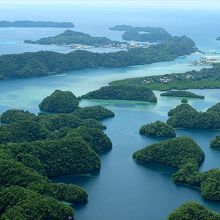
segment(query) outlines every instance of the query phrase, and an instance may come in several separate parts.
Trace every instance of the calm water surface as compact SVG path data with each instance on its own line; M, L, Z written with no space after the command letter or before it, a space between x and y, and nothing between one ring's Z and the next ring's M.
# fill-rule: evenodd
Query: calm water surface
M76 220L160 220L165 219L171 211L183 203L190 200L197 201L207 207L220 212L220 207L219 203L203 200L198 190L172 183L170 176L174 170L168 167L156 166L141 166L135 163L131 157L133 152L159 140L139 136L138 131L141 125L157 120L167 120L167 111L181 102L179 98L160 97L157 91L159 100L157 104L148 104L140 102L96 101L82 101L80 106L86 106L98 104L105 106L115 112L116 116L103 122L107 127L106 132L113 142L113 149L108 153L101 155L102 167L99 173L80 176L70 176L57 178L56 181L79 184L89 192L89 201L87 205L76 207ZM211 11L194 12L190 11L148 10L147 8L131 9L122 8L118 9L112 8L105 9L97 8L63 7L41 7L37 6L33 9L27 6L10 8L1 5L0 20L42 20L73 21L76 25L75 30L83 31L96 36L106 36L117 40L121 40L121 33L107 30L111 26L117 24L123 24L159 26L165 27L169 32L175 35L186 35L192 38L201 50L212 52L220 52L220 43L215 40L220 34L219 29L219 22L220 16L219 12ZM40 101L56 89L68 90L73 91L76 95L80 95L104 85L113 80L125 78L176 72L183 72L193 69L201 69L202 67L192 67L187 64L189 60L197 60L201 58L202 54L193 54L193 55L181 57L171 62L165 62L148 65L124 68L87 70L77 71L50 77L46 77L5 81L0 81L0 113L8 109L15 108L25 109L37 113ZM0 54L19 53L28 51L49 50L60 52L70 52L68 48L51 45L47 46L23 44L24 40L29 39L33 40L58 34L66 29L2 28L0 32ZM182 130L177 130L177 136L186 135L192 137L201 147L207 156L200 170L207 170L213 168L220 168L220 152L209 149L209 143L220 131ZM189 100L189 103L199 110L205 110L220 100L219 90L196 90L195 92L206 96L206 100ZM98 51L107 51L101 49Z
M220 211L219 203L206 201L201 198L199 191L188 187L174 184L171 180L170 176L174 170L166 167L152 165L144 167L135 163L131 157L132 153L150 144L157 142L159 140L143 137L138 134L138 130L141 125L157 120L166 120L166 112L181 101L177 99L167 98L161 97L157 105L153 104L145 104L138 102L129 102L87 101L82 101L81 106L100 104L109 108L116 113L115 118L103 121L107 128L106 132L113 142L113 148L111 152L101 155L102 165L100 173L91 175L60 177L55 180L68 183L76 183L86 188L90 195L88 204L86 206L76 207L76 215L77 219L88 220L86 219L96 220L100 220L104 219L109 220L119 220L123 219L132 220L144 220L148 219L153 220L165 219L172 210L187 201L191 200L196 201L216 211ZM207 170L216 167L220 168L219 157L220 159L220 152L209 149L209 143L215 136L220 134L220 131L182 130L177 130L177 136L181 136L186 135L192 137L201 147L206 154L206 158L200 170ZM199 91L197 93L207 95L207 102L190 100L190 104L197 107L200 110L204 110L219 99L219 93L217 90L207 91Z

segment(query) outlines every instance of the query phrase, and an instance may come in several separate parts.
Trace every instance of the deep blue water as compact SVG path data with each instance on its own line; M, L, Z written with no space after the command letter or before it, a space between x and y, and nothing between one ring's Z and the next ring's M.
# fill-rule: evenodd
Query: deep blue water
M141 125L156 120L166 120L167 111L179 104L180 99L176 98L160 97L156 105L137 102L99 101L82 101L81 106L99 104L107 107L116 113L116 117L103 122L107 127L106 132L113 142L113 150L101 156L102 167L99 173L89 175L61 177L55 180L78 184L84 187L89 193L89 203L76 209L76 219L81 220L158 220L165 219L171 211L186 201L194 200L212 209L220 212L220 207L219 203L203 200L198 190L184 186L176 185L171 181L170 176L174 170L170 168L159 166L141 166L135 163L131 157L132 153L141 148L158 140L140 136L137 131ZM73 6L69 7L62 6L58 7L54 6L47 7L37 6L33 8L24 5L17 7L0 6L0 20L42 20L71 21L75 23L75 30L83 31L96 36L105 36L117 40L121 39L121 33L107 30L110 26L118 24L128 24L144 26L160 26L165 28L174 35L186 35L192 38L201 50L213 52L220 52L220 43L215 40L217 36L220 36L219 25L220 14L216 11L189 11L151 10L147 8L102 8ZM55 76L4 81L0 81L0 113L11 108L22 108L37 113L37 107L42 99L56 89L68 90L73 91L76 95L80 95L104 85L113 80L125 78L176 72L184 72L188 70L203 68L188 66L187 61L201 58L200 53L195 55L180 57L174 61L134 67L111 69L102 69L75 71ZM45 46L24 44L22 40L31 39L36 39L61 33L65 29L1 28L0 33L0 54L19 53L28 51L49 50L61 52L70 52L68 48L53 46ZM192 137L201 147L207 156L200 170L206 170L219 167L220 152L209 149L209 143L220 131L178 130L177 136L186 135ZM195 92L206 96L206 100L189 100L191 104L199 110L205 110L220 100L219 90L196 90Z
M165 219L172 210L187 201L191 200L196 201L216 211L220 211L219 203L207 201L203 200L198 190L185 186L174 184L170 178L170 176L175 169L154 165L150 165L145 167L137 164L133 161L131 156L133 152L160 140L139 136L138 131L141 125L157 120L166 120L166 112L173 107L179 102L169 103L169 99L160 98L158 105L138 103L131 103L105 102L99 101L98 104L101 104L113 110L116 114L115 118L103 121L107 128L106 132L113 142L113 148L111 152L101 155L102 165L100 173L93 176L72 176L56 178L58 182L74 183L79 184L87 189L90 195L88 205L77 207L76 218L84 220L88 219L95 220L103 219L110 220L118 220L125 219L130 220L135 219L139 220L150 219L154 220ZM220 168L219 157L220 159L220 152L209 149L209 143L215 136L220 134L220 131L182 130L177 130L177 136L181 136L186 135L193 138L200 146L206 154L206 158L200 170L207 170L216 167ZM207 108L210 104L203 105L203 101L190 102L195 106L200 106L200 110ZM96 102L90 102L85 101L84 105L96 104ZM199 91L204 94L205 91Z

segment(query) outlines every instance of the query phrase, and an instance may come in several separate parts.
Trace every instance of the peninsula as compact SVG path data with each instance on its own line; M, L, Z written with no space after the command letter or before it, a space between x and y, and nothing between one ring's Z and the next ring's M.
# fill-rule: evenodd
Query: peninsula
M24 20L22 21L0 21L0 27L33 27L38 27L55 28L73 28L74 26L75 25L71 22L63 22L45 21L34 21Z
M174 37L157 45L152 45L147 48L134 48L126 51L122 51L107 53L95 53L82 50L77 50L66 54L47 51L33 52L29 52L20 54L4 55L0 55L0 79L24 78L27 77L46 76L64 72L88 68L109 67L113 68L118 67L124 67L138 65L149 64L162 61L170 61L180 56L190 54L197 51L195 44L191 39L185 36L180 37Z
M207 89L207 88L211 89L220 88L220 63L215 63L217 64L213 64L212 68L205 68L199 71L195 71L195 70L184 73L177 73L169 74L154 76L150 76L120 80L111 82L110 85L129 85L144 86L153 90L165 91L175 89L175 90L196 89Z

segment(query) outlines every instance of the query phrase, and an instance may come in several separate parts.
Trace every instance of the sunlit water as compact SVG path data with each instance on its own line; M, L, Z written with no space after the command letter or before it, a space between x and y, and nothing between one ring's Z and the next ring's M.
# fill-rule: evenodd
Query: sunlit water
M160 97L157 91L158 103L154 104L140 102L83 100L81 106L95 105L99 104L108 108L115 112L116 116L103 122L107 127L106 132L113 142L113 149L108 153L101 155L102 167L99 173L80 176L71 176L56 178L56 181L79 184L89 192L89 202L85 205L76 208L76 220L161 220L166 218L170 212L183 203L190 200L197 201L207 207L220 212L220 207L219 203L203 200L198 190L184 186L176 185L171 181L170 176L174 170L170 168L159 166L142 166L135 163L131 156L133 152L159 140L140 136L138 132L141 125L157 120L167 120L167 111L180 103L180 98ZM215 40L220 34L219 29L219 12L193 12L157 10L138 9L121 9L109 8L104 10L97 8L46 7L42 8L31 8L23 7L13 8L1 7L0 20L18 20L22 19L68 21L73 21L76 25L75 30L83 31L96 36L106 36L117 40L121 40L121 33L107 30L111 26L117 24L123 24L159 26L165 27L168 31L175 35L186 35L193 38L201 51L220 52L220 43ZM72 91L78 96L107 84L113 80L126 78L177 72L184 72L190 70L203 68L188 66L188 61L201 59L202 54L192 54L194 55L181 57L173 61L133 67L110 69L100 69L75 71L55 76L4 81L0 81L0 113L8 109L14 108L25 109L37 113L40 101L56 89L68 90ZM44 37L55 35L64 31L66 29L1 28L0 33L0 54L19 53L28 51L49 50L60 52L70 52L68 48L51 45L47 46L24 44L23 41L27 39L35 40ZM186 135L192 137L201 147L206 154L206 158L200 169L204 170L219 167L220 152L209 149L209 143L215 136L220 134L218 130L209 131L193 130L177 130L177 136ZM189 103L199 110L205 110L212 105L218 102L220 97L219 90L195 90L196 93L205 95L206 100L189 100ZM101 49L98 51L107 51Z

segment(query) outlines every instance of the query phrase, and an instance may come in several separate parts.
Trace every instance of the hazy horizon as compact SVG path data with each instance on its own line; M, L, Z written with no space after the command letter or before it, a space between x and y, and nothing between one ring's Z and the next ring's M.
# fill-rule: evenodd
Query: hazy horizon
M139 8L142 7L146 7L154 9L160 8L167 9L190 10L210 10L208 9L216 10L220 9L220 2L216 0L209 0L211 1L203 0L153 0L138 0L134 2L135 1L129 0L109 0L105 1L99 0L62 0L64 1L56 0L0 0L0 4L3 6L9 6L11 7L16 6L27 7L39 5L48 5L52 6L57 5L63 5L61 6L68 5L88 6L101 7L115 7L117 10L117 6L124 7L135 7Z

